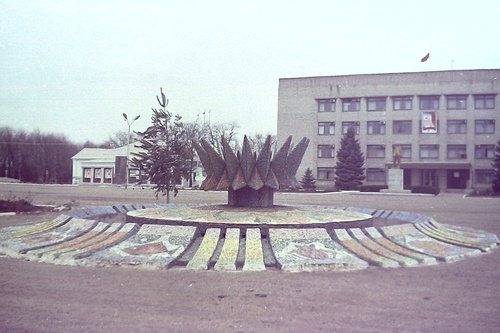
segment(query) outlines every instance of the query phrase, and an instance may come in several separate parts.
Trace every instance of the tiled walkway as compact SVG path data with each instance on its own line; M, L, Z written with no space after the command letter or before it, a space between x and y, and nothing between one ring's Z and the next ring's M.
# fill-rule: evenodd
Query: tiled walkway
M113 215L118 216L127 212L158 207L154 205L121 205L110 207L93 207L69 211L52 221L48 221L29 226L12 227L0 229L0 253L13 257L56 264L91 266L108 266L113 265L135 267L147 269L171 269L234 271L260 271L268 269L279 269L290 272L309 271L344 271L365 269L369 267L389 268L422 266L454 261L486 253L497 247L499 241L496 235L472 229L443 224L425 216L414 213L356 208L336 208L347 212L368 214L375 218L390 222L381 227L332 228L329 224L322 228L316 225L276 226L254 224L250 226L240 226L174 225L144 224L117 222L108 222ZM331 208L315 207L319 211ZM175 206L162 206L163 210Z

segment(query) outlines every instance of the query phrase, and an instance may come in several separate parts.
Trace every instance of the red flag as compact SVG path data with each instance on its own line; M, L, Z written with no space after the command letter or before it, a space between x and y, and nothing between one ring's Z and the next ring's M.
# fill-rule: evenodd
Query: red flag
M424 62L428 60L430 56L430 53L426 53L428 54L422 58L421 61L422 62Z

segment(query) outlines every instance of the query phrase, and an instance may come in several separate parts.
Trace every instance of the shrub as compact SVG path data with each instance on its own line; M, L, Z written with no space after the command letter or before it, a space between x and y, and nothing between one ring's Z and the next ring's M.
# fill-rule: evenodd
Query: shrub
M438 187L430 186L413 186L415 187L411 187L411 192L414 193L430 194L437 195L440 193L440 189Z
M310 168L307 168L303 176L301 182L300 180L301 188L304 189L306 191L315 191L316 187L315 183L315 179Z
M380 190L385 189L389 188L388 187L387 185L363 185L359 187L359 191L362 192L380 192Z

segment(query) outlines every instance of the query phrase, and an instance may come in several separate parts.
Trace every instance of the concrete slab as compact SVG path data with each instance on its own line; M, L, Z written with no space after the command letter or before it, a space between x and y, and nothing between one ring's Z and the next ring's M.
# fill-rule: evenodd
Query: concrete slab
M218 244L220 236L221 230L218 228L208 228L204 236L201 244L194 256L189 262L186 267L189 269L198 270L207 270L211 259Z
M333 241L325 229L321 228L316 228L312 229L271 229L269 232L270 244L281 269L288 272L313 271L340 271L364 269L368 267L368 263L355 256L339 244Z
M399 266L399 263L397 261L389 259L378 254L361 245L361 244L350 236L347 230L343 229L336 229L334 231L339 243L360 258L364 260L373 265L379 266L385 268L390 267L394 268Z
M246 232L246 241L245 258L245 262L243 268L244 271L262 271L266 269L264 264L262 243L261 240L261 234L260 229L256 228L249 228Z
M240 228L227 228L222 251L214 268L214 270L227 271L236 271L236 262L238 254L240 242Z
M97 225L97 221L75 218L73 218L68 222L56 228L50 230L43 233L31 235L24 237L18 237L10 239L0 243L0 253L4 253L8 249L19 254L25 253L29 251L38 249L61 243L66 242L78 237L92 229Z
M434 257L439 260L447 262L453 262L472 256L476 256L480 254L480 250L457 246L439 241L426 235L415 228L414 224L403 224L384 227L381 228L384 235L394 242L402 246L421 253Z
M364 246L370 250L384 257L398 262L402 265L408 267L413 267L418 265L418 261L410 257L405 256L393 251L389 248L385 247L368 237L358 228L354 228L349 230L354 237L359 242ZM366 228L370 229L371 233L375 235L377 234L376 228Z
M182 255L193 239L196 231L196 227L178 226L154 225L143 225L136 234L117 244L109 248L95 252L87 258L87 262L102 266L108 266L112 265L121 266L135 266L147 269L168 268L172 266L177 258Z

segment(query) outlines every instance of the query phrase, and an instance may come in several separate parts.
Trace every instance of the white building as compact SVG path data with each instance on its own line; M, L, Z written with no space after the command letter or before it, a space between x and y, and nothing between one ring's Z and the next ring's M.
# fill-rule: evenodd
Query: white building
M111 184L124 185L126 182L126 171L127 145L115 149L95 148L85 148L71 158L73 162L72 181L73 184ZM129 170L129 184L134 184L141 178L140 170L130 165ZM192 186L199 186L203 180L201 168L197 166L194 172L194 176L195 182ZM142 149L135 147L136 143L129 144L129 159L133 157L132 153L138 153ZM185 178L178 184L182 187L189 187L189 182Z

